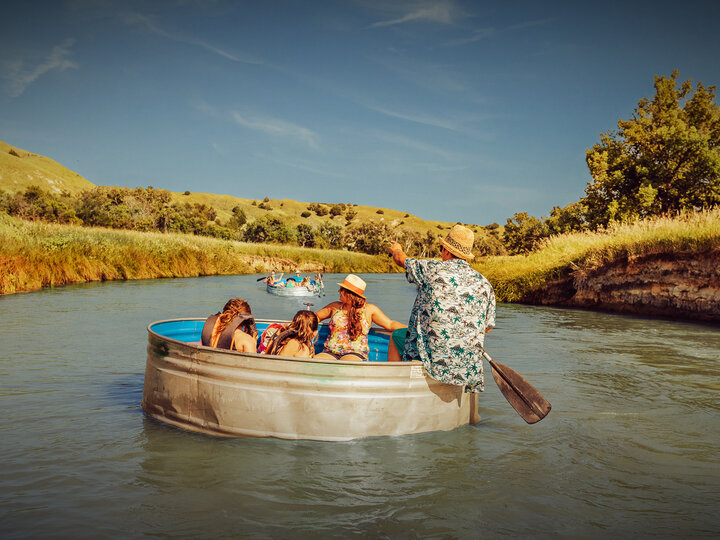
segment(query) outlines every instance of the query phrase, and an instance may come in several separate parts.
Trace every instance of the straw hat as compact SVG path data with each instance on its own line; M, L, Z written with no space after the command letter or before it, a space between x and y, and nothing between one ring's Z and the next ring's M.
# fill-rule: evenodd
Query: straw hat
M469 260L475 258L471 251L474 243L474 235L471 230L461 225L455 225L448 234L445 239L441 239L440 242L450 253L465 260Z
M338 283L339 286L344 288L360 296L360 297L365 298L364 294L366 286L366 282L357 276L353 274L348 274L342 283Z

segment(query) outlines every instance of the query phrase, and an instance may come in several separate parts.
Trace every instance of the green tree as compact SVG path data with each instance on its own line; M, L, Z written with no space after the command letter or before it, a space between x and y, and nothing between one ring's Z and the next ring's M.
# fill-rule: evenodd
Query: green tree
M587 207L580 202L575 202L562 207L555 206L551 212L549 217L545 219L545 223L548 229L549 234L553 235L585 230L587 227L585 220L585 216L587 212Z
M300 223L302 224L297 225L297 241L299 246L306 247L315 247L316 243L315 231L313 227L304 223Z
M285 244L289 243L295 239L294 230L275 217L265 216L247 224L244 234L245 241L260 243L276 243Z
M678 86L678 72L674 70L670 77L655 77L654 86L656 92L653 99L641 98L631 119L618 121L618 131L601 134L601 141L586 152L586 159L593 181L586 187L586 195L580 202L587 207L587 220L592 227L605 226L610 222L641 218L682 209L700 209L720 204L720 110L715 102L715 86L705 87L700 81L694 91L691 79Z
M245 213L243 209L238 206L234 206L232 210L232 215L228 222L228 228L235 230L239 230L247 222L247 218Z
M549 235L548 228L544 221L533 216L530 216L525 212L514 214L513 218L508 218L503 237L503 243L510 254L518 254L527 253L537 248L541 240Z
M321 224L317 230L316 236L318 237L317 244L327 248L340 249L343 245L344 236L342 228L338 225L328 222L326 222Z

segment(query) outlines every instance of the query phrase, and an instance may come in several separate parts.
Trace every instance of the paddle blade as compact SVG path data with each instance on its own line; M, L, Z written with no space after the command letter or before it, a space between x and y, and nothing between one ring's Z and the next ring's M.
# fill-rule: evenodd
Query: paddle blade
M533 424L543 419L551 411L551 405L525 378L509 367L493 360L485 353L484 355L490 364L496 384L507 400L527 423Z

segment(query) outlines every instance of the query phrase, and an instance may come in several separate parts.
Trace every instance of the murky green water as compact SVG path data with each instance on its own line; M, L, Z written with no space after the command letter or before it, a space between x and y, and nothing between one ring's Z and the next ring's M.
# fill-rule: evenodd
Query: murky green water
M498 326L488 337L489 354L526 376L554 404L552 413L538 425L527 426L505 401L490 378L481 400L482 423L447 432L334 443L264 439L218 439L175 429L145 418L140 407L148 323L160 319L204 316L219 309L228 297L241 296L249 300L257 317L285 318L302 307L303 300L269 296L253 276L88 284L0 298L0 538L46 537L69 538L127 537L464 538L514 536L591 538L720 536L720 330L716 327L571 310L499 305ZM400 275L367 275L369 298L393 318L406 321L415 292ZM330 296L315 301L317 307L336 298L335 275L326 276Z

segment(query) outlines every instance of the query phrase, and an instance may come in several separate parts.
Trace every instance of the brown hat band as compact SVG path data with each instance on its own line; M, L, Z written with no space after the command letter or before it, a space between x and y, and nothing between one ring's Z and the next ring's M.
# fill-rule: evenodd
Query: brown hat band
M448 244L453 248L466 255L471 255L471 250L466 246L460 244L448 235L443 241Z
M339 285L342 287L360 296L364 296L364 290L361 289L345 281Z

